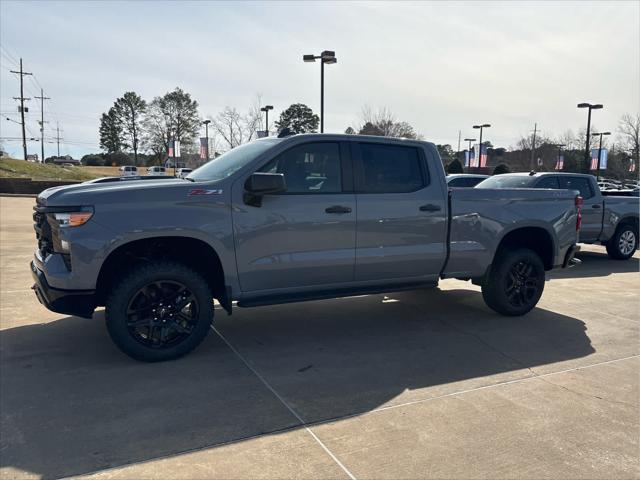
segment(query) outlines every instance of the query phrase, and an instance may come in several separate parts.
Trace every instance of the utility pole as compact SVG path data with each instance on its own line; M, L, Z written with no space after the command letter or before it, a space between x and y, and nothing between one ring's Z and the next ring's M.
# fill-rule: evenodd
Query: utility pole
M535 153L535 147L537 128L537 123L535 123L534 126L533 137L531 155L530 165L530 169L531 171L535 170L535 165L534 161Z
M41 163L44 163L45 156L44 151L44 123L45 125L44 118L44 100L49 100L51 97L45 97L41 87L41 95L34 97L41 100L41 119L40 123L41 127Z
M22 132L23 150L24 160L28 159L27 158L27 147L26 140L25 123L25 119L24 112L25 114L24 100L30 100L30 98L25 98L24 95L23 77L27 75L32 75L32 73L25 72L23 71L22 58L20 58L20 71L15 71L11 70L10 73L15 73L20 75L20 97L12 97L16 100L20 100L21 103L20 108L21 118Z
M57 144L57 157L60 157L60 142L61 138L60 137L59 122L56 122L56 126L57 134L56 138Z
M460 150L461 138L461 130L459 130L458 141L457 153L457 157L459 157ZM455 159L459 160L458 158Z

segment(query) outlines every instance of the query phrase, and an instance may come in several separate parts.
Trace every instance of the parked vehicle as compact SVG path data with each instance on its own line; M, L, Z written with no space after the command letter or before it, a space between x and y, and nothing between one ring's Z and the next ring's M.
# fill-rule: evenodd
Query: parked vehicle
M233 149L194 171L185 180L173 179L74 185L47 189L38 196L34 216L38 247L31 265L37 297L49 310L90 318L96 306L105 306L106 327L117 346L131 357L151 362L176 358L195 348L207 334L214 314L213 297L230 315L233 300L245 307L437 286L439 278L463 278L481 286L485 303L495 311L508 316L524 315L536 305L544 289L546 270L572 265L580 219L580 199L576 191L448 189L438 151L432 143L381 137L313 134L256 140Z
M166 171L165 167L159 166L152 166L147 168L147 175L154 176L162 176L166 175Z
M177 171L177 175L175 175L179 178L184 178L193 171L193 169L187 168L179 168Z
M630 190L622 190L600 191L594 175L571 173L537 173L519 173L496 176L486 180L475 187L479 189L512 188L534 188L579 190L584 200L582 227L580 231L580 242L591 244L598 243L605 246L610 257L616 259L630 259L638 248L639 200L636 193Z
M473 187L482 181L489 177L489 175L477 174L451 174L446 176L446 181L449 187L464 187L468 188Z
M138 170L136 166L123 166L119 167L120 175L124 177L134 176L138 176Z

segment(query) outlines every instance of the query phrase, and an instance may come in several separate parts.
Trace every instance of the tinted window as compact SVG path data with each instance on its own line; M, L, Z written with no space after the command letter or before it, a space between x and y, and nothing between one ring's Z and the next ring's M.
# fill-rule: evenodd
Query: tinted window
M310 143L294 147L277 156L260 170L261 172L278 173L284 174L287 187L287 193L336 193L341 192L341 169L339 149L339 143Z
M425 185L422 169L420 165L420 157L417 149L410 147L364 143L360 143L361 163L361 171L359 177L358 191L364 193L399 193L416 191Z
M535 177L520 175L507 175L503 174L491 177L479 183L475 188L486 188L490 189L511 188L531 188L531 185Z
M578 190L583 199L587 199L593 196L588 179L583 177L560 176L559 179L559 188L563 189L574 190Z
M553 176L544 176L535 186L535 188L550 189L560 189L557 177Z

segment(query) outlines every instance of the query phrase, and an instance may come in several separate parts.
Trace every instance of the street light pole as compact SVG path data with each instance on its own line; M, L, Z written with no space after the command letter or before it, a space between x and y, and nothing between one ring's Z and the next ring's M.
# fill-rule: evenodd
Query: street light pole
M477 169L481 168L482 145L483 128L488 128L492 126L489 124L482 124L480 125L474 125L473 127L474 129L478 129L480 130L479 139L479 144L478 161L478 165Z
M536 170L535 169L535 150L536 146L535 146L537 130L537 123L535 123L534 126L531 154L530 167L530 171Z
M470 160L471 145L472 143L473 142L477 140L474 138L466 138L463 140L468 142L468 155L469 161L468 172L471 167ZM464 171L464 168L463 169Z
M205 129L206 149L206 159L208 162L209 158L209 141L208 130L208 126L211 122L212 121L208 119L203 121L203 124L205 125Z
M599 180L599 176L601 164L602 141L603 136L606 136L612 134L609 132L602 132L600 133L594 133L591 135L595 136L599 136L599 144L598 155L597 166L597 170L596 174L597 180Z
M261 108L260 110L264 112L265 112L265 131L267 137L269 135L268 122L268 112L274 108L272 105L265 105L267 106Z
M602 109L604 105L600 104L592 104L584 102L577 105L577 108L588 108L587 132L586 133L586 145L584 159L585 164L583 172L589 173L590 144L590 136L591 118L591 114L592 110L597 109Z
M319 56L311 55L303 55L303 61L311 63L316 61L315 60L320 58L321 70L321 83L320 106L320 133L324 133L324 64L333 64L337 63L337 59L334 51L329 51L325 50Z

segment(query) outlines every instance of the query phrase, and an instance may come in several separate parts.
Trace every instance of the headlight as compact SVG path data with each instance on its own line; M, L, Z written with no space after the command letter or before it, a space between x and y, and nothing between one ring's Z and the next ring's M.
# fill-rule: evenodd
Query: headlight
M60 227L75 227L80 226L88 222L93 215L93 211L79 211L75 212L69 212L53 213L54 218Z

